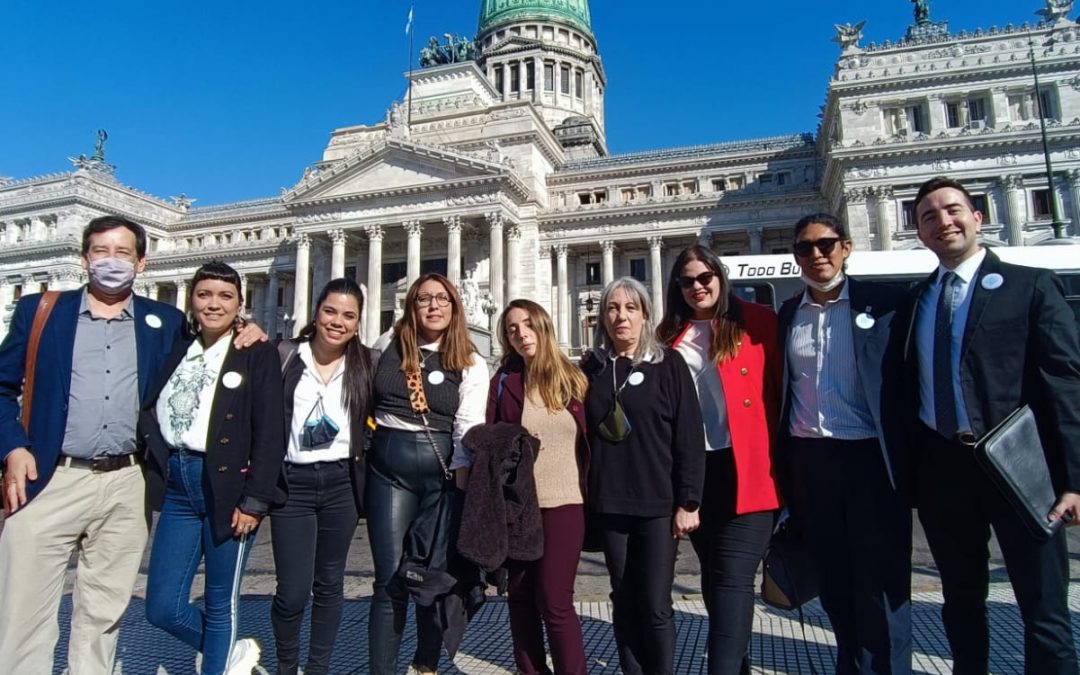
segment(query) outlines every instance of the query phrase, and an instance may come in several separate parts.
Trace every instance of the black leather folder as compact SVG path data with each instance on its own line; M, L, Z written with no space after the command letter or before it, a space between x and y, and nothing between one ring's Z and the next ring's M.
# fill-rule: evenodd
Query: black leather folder
M1004 497L1036 538L1043 540L1050 538L1065 523L1063 518L1050 523L1046 517L1057 501L1034 415L1027 404L1011 414L975 445L976 460L1000 490Z

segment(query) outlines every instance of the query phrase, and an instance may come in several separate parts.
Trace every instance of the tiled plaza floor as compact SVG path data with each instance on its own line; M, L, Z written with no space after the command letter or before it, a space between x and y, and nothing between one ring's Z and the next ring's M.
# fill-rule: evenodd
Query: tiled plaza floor
M757 605L751 652L756 673L810 673L809 660L822 675L834 672L835 646L826 615L815 601L805 612L805 641L797 617ZM116 675L173 675L194 673L194 652L146 623L142 599L134 598L122 628ZM453 664L444 661L439 672L478 675L513 673L506 604L498 600L487 603L470 625L463 648ZM1022 628L1009 584L993 584L989 604L991 631L991 672L995 674L1022 673ZM945 637L939 621L940 593L917 593L913 598L914 671L918 673L949 673L951 669ZM676 674L705 674L704 650L707 630L704 605L700 600L680 600L675 603L677 627ZM600 602L579 602L590 674L619 673L612 631L610 603ZM362 599L347 602L331 670L336 675L365 673L368 602ZM274 673L273 642L268 616L270 599L260 597L243 600L240 635L256 637L265 649L260 672ZM1080 588L1074 584L1069 594L1075 635L1080 628ZM60 619L62 627L61 645L66 645L70 598L66 597ZM410 630L403 643L401 655L411 655L414 637ZM62 673L65 647L58 647L56 673Z

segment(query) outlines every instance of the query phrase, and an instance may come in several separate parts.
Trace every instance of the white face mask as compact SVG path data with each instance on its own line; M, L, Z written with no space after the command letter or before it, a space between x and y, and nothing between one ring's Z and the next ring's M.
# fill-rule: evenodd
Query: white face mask
M128 292L132 288L136 273L134 264L128 261L113 257L105 257L90 262L88 267L90 287L110 296L119 295Z
M821 292L828 292L838 287L844 282L845 278L843 271L839 271L833 278L825 282L819 282L811 279L803 272L801 276L802 281L808 286Z

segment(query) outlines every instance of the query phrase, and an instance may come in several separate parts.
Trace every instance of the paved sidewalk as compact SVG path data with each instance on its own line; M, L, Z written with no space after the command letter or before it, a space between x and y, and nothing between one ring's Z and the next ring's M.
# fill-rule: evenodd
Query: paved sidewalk
M827 618L816 601L806 610L805 641L796 615L772 610L760 604L756 607L752 652L755 673L810 673L810 660L820 674L835 672L835 643ZM115 675L173 675L194 673L194 652L145 622L143 600L134 597L122 628ZM463 648L453 664L444 660L439 672L478 675L514 673L506 606L500 599L488 602L470 625ZM1022 627L1009 584L996 583L992 586L989 604L991 632L991 672L995 674L1023 673ZM914 670L918 673L950 673L947 643L939 619L941 596L935 591L913 595ZM677 631L676 674L693 675L706 672L704 653L707 626L704 605L700 600L684 599L675 601ZM611 625L611 604L604 602L579 602L590 674L619 673ZM364 674L367 655L367 600L348 600L330 672L337 674ZM273 639L268 617L270 600L263 596L243 600L239 634L256 637L265 649L259 673L274 673ZM63 671L71 597L65 597L60 619L62 634L57 654L57 674ZM1073 585L1070 596L1074 635L1080 628L1080 587ZM415 635L409 630L400 651L405 666L413 649ZM306 649L307 631L302 638Z

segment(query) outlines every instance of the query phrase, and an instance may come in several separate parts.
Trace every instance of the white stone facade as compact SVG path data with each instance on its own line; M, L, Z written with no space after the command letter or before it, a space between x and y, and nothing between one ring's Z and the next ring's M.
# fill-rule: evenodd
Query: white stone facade
M426 68L412 74L410 89L379 124L333 130L322 158L295 186L272 198L197 208L184 195L167 201L127 187L92 162L77 159L75 172L0 182L0 306L5 326L16 296L46 288L73 288L84 280L79 261L79 232L91 218L113 212L145 224L150 236L149 266L137 283L137 292L184 307L187 281L200 264L215 258L232 264L243 276L248 313L272 335L293 333L309 320L312 300L327 280L350 273L365 287L369 300L363 335L369 342L399 314L407 285L427 269L446 273L461 288L472 323L486 329L508 299L532 297L552 311L561 344L574 351L588 345L601 287L616 276L638 275L662 301L662 283L678 250L700 240L726 255L788 251L793 221L811 211L830 210L845 219L860 249L899 249L917 246L909 207L920 182L945 173L968 184L988 216L988 242L1030 246L1051 236L1049 199L1056 199L1068 233L1075 236L1080 219L1080 26L1060 16L1037 26L949 35L942 25L916 28L898 43L860 47L857 27L847 32L828 90L818 133L610 156L606 152L603 93L607 83L594 40L580 31L535 19L478 35L478 60ZM1034 44L1057 192L1048 194L1028 39Z

